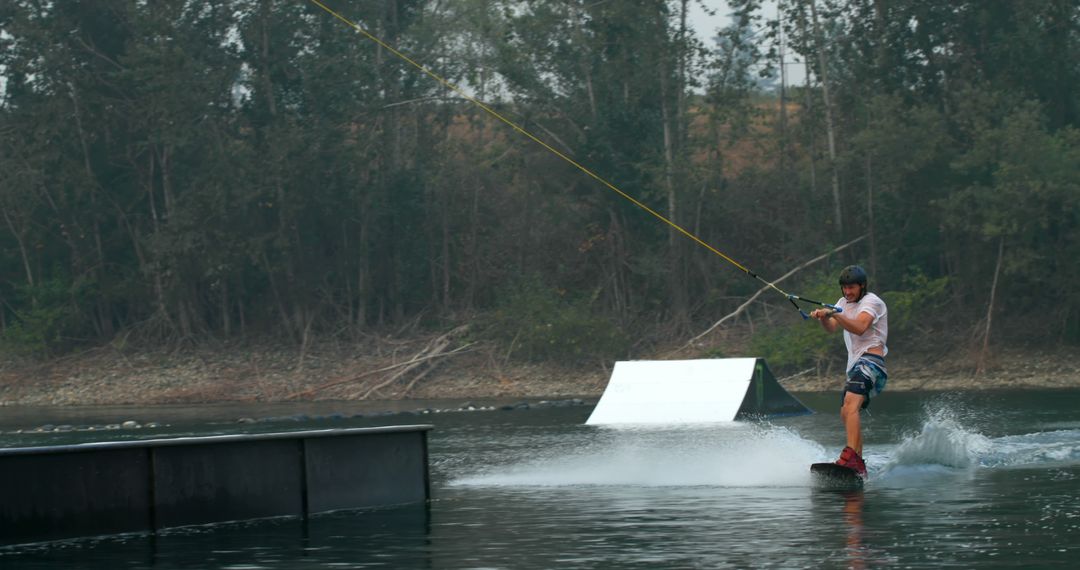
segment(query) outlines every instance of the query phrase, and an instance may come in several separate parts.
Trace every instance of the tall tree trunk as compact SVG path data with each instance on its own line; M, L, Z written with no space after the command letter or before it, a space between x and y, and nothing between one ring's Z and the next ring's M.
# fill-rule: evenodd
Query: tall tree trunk
M25 273L27 284L33 289L35 282L33 272L31 266L28 252L21 233L16 229L10 216L7 208L0 208L0 212L2 212L10 231L16 240L19 250Z
M294 342L299 342L300 339L296 336L289 313L287 309L281 293L277 284L277 279L275 279L273 269L270 263L269 258L264 247L260 252L261 258L268 281L279 312L279 317L286 331Z
M663 130L664 154L664 166L663 181L667 199L667 217L674 223L679 223L679 202L675 178L676 156L681 147L679 123L682 118L682 73L685 73L684 52L681 44L686 34L686 23L687 1L683 0L678 34L674 47L674 57L661 58L658 66ZM669 270L668 277L674 320L680 326L687 318L687 292L684 265L684 253L682 235L672 226L668 231ZM667 42L666 25L662 15L658 15L658 36ZM669 62L673 63L676 73L673 82L671 71L667 66Z
M870 275L877 275L877 266L876 243L875 228L873 180L872 157L868 154L865 159L865 174L866 178L868 233L870 250Z
M180 328L181 337L186 339L192 337L194 330L193 311L189 284L185 282L184 277L181 273L182 262L177 253L172 253L167 262L172 270L172 276L169 280L168 287L176 294L174 312ZM170 224L175 217L177 207L173 184L172 155L170 146L166 144L160 148L159 165L164 208L164 220Z
M842 214L842 209L836 151L836 140L835 125L830 94L828 75L828 63L819 24L816 7L816 0L811 0L810 4L815 44L815 49L818 60L826 122L826 127L834 206L836 236L840 238L844 237Z
M157 174L157 151L152 149L148 154L149 158L148 172L146 184L146 190L149 198L148 203L150 211L152 231L154 236L160 235L161 216L158 211L155 187L155 181ZM152 250L149 253L157 307L157 315L170 322L165 294L165 288L162 264L159 253Z
M809 138L808 145L808 152L810 192L812 196L817 196L817 173L816 164L817 150L814 129L806 129ZM813 95L810 88L813 82L813 72L810 65L806 61L806 75L803 92L804 96L805 111L804 115L809 118L814 116ZM803 53L811 53L807 38L809 34L803 5L798 3L797 22L800 34L804 41L802 48Z
M885 35L887 26L886 13L887 8L883 0L873 0L874 8L874 20L878 35L877 41L876 62L878 69L883 70L887 69L888 63L888 57L887 44L885 40ZM887 86L883 85L879 86L887 91Z
M388 221L385 260L382 266L386 272L381 281L383 286L378 288L380 297L385 301L383 307L389 311L381 311L381 318L388 316L390 320L397 320L402 313L402 296L399 284L403 282L401 257L402 249L398 244L400 215L396 207L392 206L387 213ZM395 194L403 190L403 139L401 114L396 106L387 109L383 122L384 130L383 134L384 146L381 151L383 172L381 190L386 194L386 204L396 205ZM401 0L386 1L382 16L381 27L386 41L392 45L397 43L401 30L399 15L402 4ZM398 65L395 61L391 64L382 63L379 67L383 69L382 79L385 102L390 105L402 99L402 86L398 73ZM383 50L377 50L381 60Z
M778 59L780 74L779 105L779 112L780 142L779 147L780 171L785 180L788 179L788 116L786 106L787 99L786 94L787 77L786 68L786 38L784 33L783 14L782 2L777 8L778 20Z
M70 89L70 95L73 105L75 122L82 154L84 171L87 178L87 185L90 189L92 232L97 260L93 267L92 272L99 287L103 286L105 259L97 208L97 200L99 189L97 178L92 166L86 132L83 124L80 100L78 96L78 92L73 85ZM94 323L100 337L109 338L114 334L113 328L111 306L106 300L106 295L97 295Z
M684 144L686 135L684 124L688 113L686 88L689 62L689 50L687 45L688 27L687 21L688 15L688 0L682 0L680 10L680 21L676 44L677 54L677 72L676 109L677 113L676 117L677 137L681 148Z
M228 287L228 283L222 276L221 287L220 302L223 334L227 338L231 336L231 324L229 300Z
M161 174L161 184L163 192L164 202L164 220L173 220L175 207L175 198L173 190L171 156L169 146L165 145L160 151L159 162Z
M441 258L441 297L444 308L449 308L451 304L451 272L450 268L451 264L451 253L450 249L451 233L451 226L449 218L449 203L444 203L441 209L440 223L441 237L441 249L439 257ZM442 188L443 193L448 192L448 189Z
M355 323L358 329L362 329L368 324L370 304L372 300L372 287L371 272L372 260L370 230L374 220L372 213L370 193L364 192L359 209L360 226L357 240L358 244L357 276L357 300L356 319Z
M467 254L468 258L468 275L467 298L468 308L472 308L477 299L479 282L481 271L481 265L479 248L481 218L479 210L480 186L479 181L473 181L473 189L470 213L469 241Z
M989 354L989 340L991 332L992 316L995 304L996 292L1001 268L1003 263L1004 241L1004 235L999 240L998 252L994 275L992 283L986 317L986 324L983 336L983 343L977 361L975 375L980 376L985 373L986 365Z
M629 314L631 292L625 276L625 269L627 265L623 226L618 215L615 210L609 207L608 212L609 219L608 242L609 253L607 257L610 262L612 283L611 287L612 303L616 313L619 317L621 322L627 322Z
M238 295L236 301L238 322L240 329L240 336L242 337L246 336L246 319L244 303L242 296ZM240 292L244 290L244 280L242 274L238 280L237 288Z
M678 202L676 188L674 181L675 157L675 148L673 121L671 106L670 83L668 79L668 70L661 65L660 74L661 106L663 127L664 159L663 183L667 199L667 218L674 223L678 223ZM671 310L677 322L684 318L686 310L685 285L681 269L682 265L681 236L675 228L668 227L668 279L672 305Z
M1075 17L1077 11L1074 0L1054 0L1047 11L1050 16L1047 27L1048 31L1047 43L1051 46L1050 53L1057 54L1050 63L1055 70L1054 76L1060 78L1068 77L1070 74L1069 65L1075 65L1075 60L1064 55L1070 53L1070 41L1070 36L1076 33L1076 25L1070 23ZM1074 86L1070 81L1060 80L1054 83L1054 87L1050 93L1047 109L1051 122L1051 126L1055 130L1068 124L1074 108L1071 102Z
M586 89L589 104L590 116L594 122L598 115L597 105L594 87L594 81L592 68L589 51L585 49L588 44L583 28L582 23L586 21L584 14L577 3L572 3L571 9L573 14L572 21L573 30L576 37L577 44L582 51L581 66L581 76Z
M270 48L271 44L269 28L269 23L272 0L263 0L260 4L260 51L261 63L260 78L267 111L271 117L277 117L276 99L274 95L270 66Z

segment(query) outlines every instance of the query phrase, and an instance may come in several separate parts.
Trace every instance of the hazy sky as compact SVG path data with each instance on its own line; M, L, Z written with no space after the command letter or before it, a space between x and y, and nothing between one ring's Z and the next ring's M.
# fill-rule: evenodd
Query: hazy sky
M690 9L689 19L691 24L701 38L708 46L713 47L712 39L717 30L728 25L730 21L728 16L730 9L726 1L722 0L705 0L701 2L693 0L689 3ZM789 52L787 66L788 84L802 84L805 80L805 67L801 60L793 61L795 54ZM767 0L764 4L763 13L768 17L775 17L777 9L776 2ZM716 14L709 16L701 6L702 3L710 7Z
M707 14L698 1L693 0L689 3L690 9L690 22L701 38L711 47L713 37L717 30L728 25L729 21L728 15L730 10L725 0L704 0L704 4L716 11L714 15ZM804 65L800 62L789 62L787 68L789 84L802 84L805 78L805 72ZM6 77L4 77L3 68L0 66L0 100L4 96L6 87ZM764 10L767 15L776 15L776 4L772 1L766 1ZM6 35L5 31L0 33Z

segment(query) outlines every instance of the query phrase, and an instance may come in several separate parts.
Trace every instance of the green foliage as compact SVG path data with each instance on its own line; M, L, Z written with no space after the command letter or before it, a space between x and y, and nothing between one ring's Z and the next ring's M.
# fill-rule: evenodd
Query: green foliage
M953 315L944 310L950 299L950 277L929 278L919 268L912 268L904 278L902 287L879 294L888 306L890 345L918 346L923 341L936 342L935 335L930 332L935 329L940 330Z
M511 354L527 360L550 360L566 362L586 362L600 359L608 361L624 356L629 344L627 336L608 318L593 311L589 298L573 298L564 291L560 291L547 285L538 277L519 279L504 292L496 310L490 315L487 335L501 345Z
M24 285L17 287L16 303L19 308L15 312L16 320L7 327L2 337L2 349L18 354L39 356L48 354L51 350L63 344L66 336L70 335L79 325L72 303L73 296L70 285L59 279L51 279L32 286Z
M0 309L8 326L4 345L41 353L94 330L99 341L149 320L167 329L161 338L276 330L299 340L311 327L327 333L494 310L492 334L521 358L584 358L622 354L629 341L611 322L649 322L669 332L750 296L756 284L668 227L355 33L308 2L233 0L75 3L12 0L0 4L0 64L5 80L0 109ZM921 336L924 326L957 326L984 317L999 244L1004 245L998 293L1030 314L1052 313L1045 336L1076 340L1080 321L1080 195L1080 89L1080 5L1074 2L897 1L833 0L818 3L816 27L807 2L780 3L776 18L760 0L733 0L731 26L712 37L682 28L684 2L476 1L342 2L344 13L418 61L471 91L539 138L762 275L773 276L860 234L873 236L842 254L874 258L891 307L896 341ZM836 344L808 324L761 331L756 342L775 362L801 366L837 357ZM779 69L781 46L787 61L808 61L812 80L783 94L763 91L753 72ZM510 275L538 274L567 292L534 282L505 288ZM827 76L833 99L827 121L822 82ZM94 294L70 290L78 282L94 283ZM14 281L36 281L36 291L18 290ZM948 310L929 303L947 297ZM826 151L834 137L837 161Z
M771 366L779 372L794 372L810 366L819 367L842 354L842 346L837 346L838 338L826 332L816 320L803 320L791 309L792 316L777 326L755 333L750 346L754 355L766 358ZM838 298L838 287L828 283L835 282L835 276L823 274L813 281L822 284L805 291L805 297L832 303Z
M959 239L949 248L959 253L955 271L967 294L986 300L996 270L997 248L1001 246L1002 258L1000 273L1001 295L1017 307L1039 311L1046 297L1058 298L1064 315L1080 307L1080 300L1069 283L1077 276L1075 258L1080 242L1080 146L1076 145L1077 135L1071 127L1052 132L1046 124L1046 117L1040 105L1030 101L1013 109L1000 119L972 128L973 145L953 164L965 183L939 202L943 210L945 228ZM1059 320L1062 334L1067 324Z
M770 365L778 371L795 372L808 367L821 367L830 360L837 360L842 354L842 344L838 345L838 339L824 331L815 319L785 327L774 328L754 335L752 346L753 353L767 359Z
M729 357L726 351L719 347L711 347L703 352L701 355L701 358L710 359L720 359Z

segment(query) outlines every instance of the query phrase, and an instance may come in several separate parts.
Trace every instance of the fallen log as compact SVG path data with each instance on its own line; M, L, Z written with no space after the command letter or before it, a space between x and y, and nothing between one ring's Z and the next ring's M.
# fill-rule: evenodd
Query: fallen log
M449 351L446 350L450 345L454 337L461 335L468 329L468 325L462 325L432 340L420 351L408 360L378 369L365 372L349 378L334 381L293 393L284 398L288 400L311 396L327 389L357 382L377 374L397 370L390 378L382 381L373 387L363 392L359 399L366 399L373 392L391 384L423 363L429 363L433 360L462 353L475 343L469 343Z
M433 367L430 362L434 359L452 355L463 351L467 348L476 343L470 343L448 352L443 352L447 343L436 348L432 353L419 358L415 357L409 362L407 366L387 379L366 390L358 399L365 400L374 392L388 386L417 368L422 364L426 364L429 366L423 372L406 387L405 393L421 378L429 372Z

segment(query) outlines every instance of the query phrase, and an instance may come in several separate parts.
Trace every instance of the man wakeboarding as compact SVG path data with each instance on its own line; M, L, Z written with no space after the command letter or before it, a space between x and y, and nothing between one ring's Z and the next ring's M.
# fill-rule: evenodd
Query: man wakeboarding
M847 440L846 445L835 464L849 468L865 479L867 473L863 457L860 411L868 407L871 399L884 390L887 380L887 375L884 358L888 351L886 344L888 331L887 308L883 300L875 294L868 291L868 276L864 269L856 265L845 267L840 273L839 282L843 295L835 304L843 310L839 313L831 309L818 309L811 312L810 316L818 319L825 330L831 333L842 329L848 355L846 371L847 378L842 396L841 417L845 427Z

